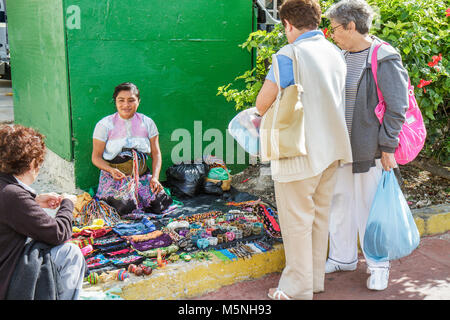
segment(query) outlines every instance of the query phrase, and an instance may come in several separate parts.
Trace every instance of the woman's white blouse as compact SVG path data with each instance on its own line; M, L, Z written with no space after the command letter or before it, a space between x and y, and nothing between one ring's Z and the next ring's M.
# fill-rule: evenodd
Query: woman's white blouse
M119 154L120 154L123 148L132 148L143 153L150 154L151 150L150 141L149 139L159 134L156 125L152 119L140 113L136 113L131 119L122 119L117 112L115 114L107 116L102 119L96 124L93 135L93 138L107 143L102 157L106 160L112 160Z

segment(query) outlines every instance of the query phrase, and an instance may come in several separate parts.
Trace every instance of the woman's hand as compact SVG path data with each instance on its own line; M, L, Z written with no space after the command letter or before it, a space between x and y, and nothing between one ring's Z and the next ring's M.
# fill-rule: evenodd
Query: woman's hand
M69 194L63 193L61 197L63 198L61 199L67 199L71 201L73 201L71 202L75 205L77 201L77 196Z
M150 181L150 187L152 192L154 193L158 193L163 190L163 188L161 184L157 178L156 177L152 177Z
M53 192L51 193L47 193L38 195L35 199L38 204L39 204L41 208L55 209L60 206L61 200L62 202L63 197Z
M109 164L109 163L102 158L103 154L106 144L105 142L95 139L93 139L93 143L92 162L98 169L108 172L115 180L120 180L126 177L126 175L119 170L120 169L112 168Z
M389 171L390 171L390 169L397 167L397 164L393 153L382 152L381 157L381 163L382 165L384 170Z
M114 168L112 168L109 172L113 178L113 179L118 180L120 180L126 177L127 176L118 169Z

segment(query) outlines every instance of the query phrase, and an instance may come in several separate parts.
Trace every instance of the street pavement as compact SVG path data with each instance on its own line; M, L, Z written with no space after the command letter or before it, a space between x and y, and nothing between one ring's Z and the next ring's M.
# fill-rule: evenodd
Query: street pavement
M11 123L14 121L13 98L10 94L12 93L11 83L12 82L8 80L4 80L0 79L0 124L3 123Z
M325 292L314 295L314 300L450 300L450 232L438 235L422 237L419 247L409 256L391 262L389 285L385 291L372 291L366 288L366 280L369 276L366 272L365 258L360 253L358 266L355 271L340 272L327 274L325 280ZM245 281L231 285L193 299L191 300L268 300L267 293L270 288L277 287L280 274L275 272L260 279Z
M366 288L366 280L369 276L366 272L365 258L360 253L358 266L356 271L327 274L325 278L325 292L314 295L314 300L450 300L450 231L444 234L422 237L419 247L410 255L401 259L393 261L391 265L389 285L385 291L372 291ZM240 282L189 300L268 300L267 293L269 289L277 286L280 277L280 273L273 273L258 279ZM12 123L14 118L11 81L0 79L0 123Z

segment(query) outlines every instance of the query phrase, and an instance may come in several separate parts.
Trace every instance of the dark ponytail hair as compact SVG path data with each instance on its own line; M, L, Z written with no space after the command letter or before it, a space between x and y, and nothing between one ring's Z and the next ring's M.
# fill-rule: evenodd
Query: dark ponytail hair
M114 94L113 92L113 96L114 102L121 91L131 91L132 93L133 94L137 96L138 100L140 100L140 94L139 90L136 85L130 82L124 82L126 83L122 83L115 87Z

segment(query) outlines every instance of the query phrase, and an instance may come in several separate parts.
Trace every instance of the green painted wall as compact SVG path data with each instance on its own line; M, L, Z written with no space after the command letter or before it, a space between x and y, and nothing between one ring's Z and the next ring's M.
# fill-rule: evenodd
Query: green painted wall
M70 110L68 99L68 80L64 33L63 8L61 0L7 0L9 35L11 54L12 79L15 122L27 126L34 127L46 136L46 143L49 148L65 159L72 160Z
M202 121L203 132L211 127L224 130L236 111L220 96L216 96L217 87L226 83L251 66L251 55L238 47L252 30L252 2L239 0L187 0L177 1L155 0L112 1L65 0L65 9L74 4L80 7L80 29L66 29L67 36L71 100L73 123L75 167L78 185L84 188L97 184L98 171L90 162L92 132L97 121L116 110L111 98L115 85L128 80L137 84L141 92L141 103L139 111L149 116L155 121L160 133L160 142L163 159L162 180L166 168L172 164L170 160L172 148L180 142L171 140L172 131L182 127L194 134L194 121ZM210 143L205 141L204 147ZM65 15L69 20L71 15Z
M135 82L141 92L141 104L138 111L151 117L159 128L163 163L161 179L165 179L164 171L171 163L171 151L181 140L171 141L171 134L178 129L187 129L194 137L194 121L201 121L202 135L207 129L216 128L222 132L224 151L226 142L225 131L228 123L236 113L232 105L221 96L217 96L217 87L230 82L238 75L252 67L252 55L237 46L244 42L254 27L252 0L104 0L100 1L84 0L8 0L8 18L10 22L11 42L13 53L13 81L15 97L18 104L17 119L26 124L33 124L46 129L47 141L51 149L64 158L71 158L74 162L77 187L86 189L97 184L99 171L91 164L92 134L96 123L103 117L116 111L111 97L116 84L128 81ZM246 165L233 165L229 163L230 169L235 173ZM42 100L38 108L32 109L35 98ZM201 151L212 142L205 141ZM52 83L57 83L57 91L51 87Z

